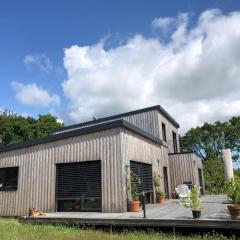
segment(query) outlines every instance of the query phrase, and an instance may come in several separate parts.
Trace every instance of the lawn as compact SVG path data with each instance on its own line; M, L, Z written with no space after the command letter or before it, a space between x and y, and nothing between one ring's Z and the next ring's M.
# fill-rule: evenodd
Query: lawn
M166 240L173 239L173 235L164 233L152 233L148 234L144 232L113 233L112 235L108 233L100 231L90 229L86 230L80 228L57 226L47 225L43 225L21 224L17 220L11 219L0 219L0 240L63 240L75 240L79 239L90 240L102 240L106 239L121 240L146 240L144 239L153 240ZM202 237L198 236L187 237L179 236L176 237L177 240L215 240L234 240L237 238L230 238L224 237L220 235L214 234L216 235L206 235Z

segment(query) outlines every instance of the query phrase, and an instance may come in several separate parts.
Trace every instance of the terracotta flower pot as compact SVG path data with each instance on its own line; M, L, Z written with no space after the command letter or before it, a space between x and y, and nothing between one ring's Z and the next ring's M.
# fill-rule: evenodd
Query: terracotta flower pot
M240 220L240 205L229 205L227 206L230 213L232 219L235 219Z
M161 204L165 202L165 197L163 196L159 197L157 197L156 201L157 203L161 203Z
M130 201L129 205L130 207L130 212L139 212L140 208L140 201Z

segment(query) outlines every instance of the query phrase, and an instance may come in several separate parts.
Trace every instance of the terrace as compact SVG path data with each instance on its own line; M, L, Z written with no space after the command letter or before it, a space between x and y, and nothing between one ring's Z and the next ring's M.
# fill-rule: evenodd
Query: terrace
M148 227L189 228L198 228L221 229L240 229L240 221L236 220L232 220L227 209L227 197L224 195L219 195L215 196L211 195L212 196L203 196L201 200L203 205L202 218L197 220L192 219L191 209L186 208L182 205L180 205L178 200L169 200L162 204L150 204L146 206L147 218L143 218L143 212L141 211L137 213L128 212L124 213L102 213L76 212L72 213L66 212L48 213L44 216L30 219L28 218L21 218L21 221L27 221L39 223L56 223L70 225L72 224L77 225L100 226L127 226Z

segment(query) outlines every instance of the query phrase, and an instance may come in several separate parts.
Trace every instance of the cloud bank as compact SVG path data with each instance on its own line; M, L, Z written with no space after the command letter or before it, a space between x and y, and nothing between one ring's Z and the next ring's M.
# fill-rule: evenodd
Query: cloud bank
M60 104L60 98L59 96L54 94L50 94L45 90L38 86L34 83L30 84L23 84L15 81L11 83L16 93L16 99L20 102L25 105L37 107L48 107L52 105L55 106Z
M163 29L169 34L169 40L165 43L160 37L146 38L141 35L137 34L130 38L123 44L110 49L105 49L103 42L87 46L74 45L64 50L64 66L67 72L67 78L62 84L65 96L69 101L69 106L62 118L69 123L73 123L89 119L136 109L153 105L159 104L172 114L181 125L183 132L191 127L201 124L205 121L223 120L231 116L240 114L240 16L240 12L233 12L227 15L222 14L219 9L212 9L204 12L199 16L197 22L193 27L189 27L191 19L187 13L180 13L176 18L154 19L152 23L152 27Z

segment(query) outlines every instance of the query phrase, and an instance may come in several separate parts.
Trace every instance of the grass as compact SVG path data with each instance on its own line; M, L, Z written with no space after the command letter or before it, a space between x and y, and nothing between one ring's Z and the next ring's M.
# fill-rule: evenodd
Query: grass
M17 220L13 219L0 219L0 240L64 240L77 240L81 239L88 240L143 240L147 239L150 240L166 240L173 239L173 235L164 233L156 233L136 232L116 233L110 234L105 232L94 230L89 229L85 230L80 228L59 226L45 225L21 224ZM201 236L196 235L191 237L177 236L176 239L179 240L234 240L238 239L233 237L231 238L226 237L216 234L211 235L207 235Z

